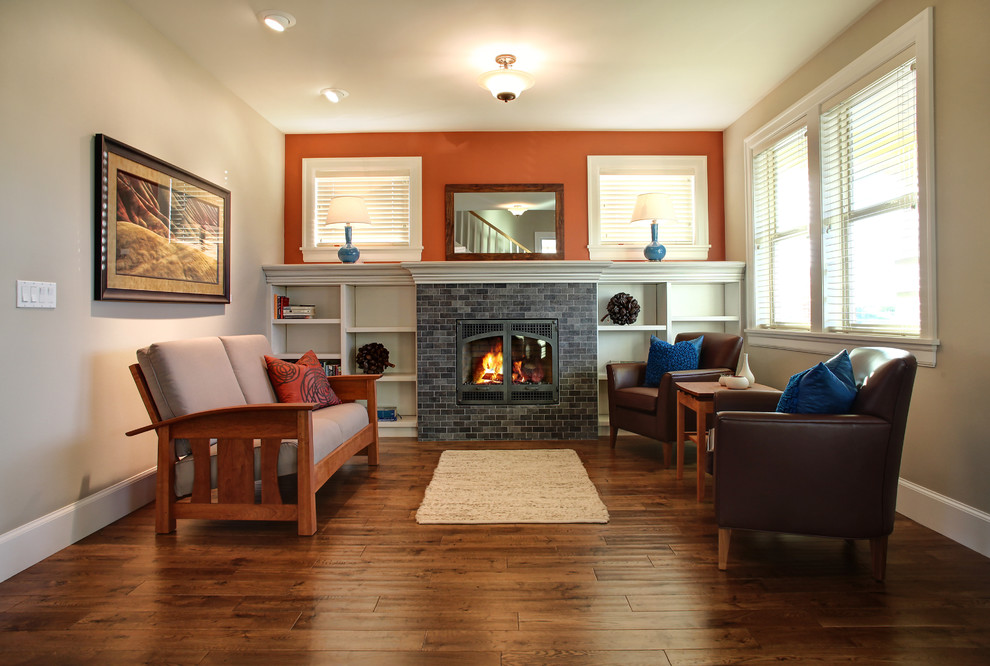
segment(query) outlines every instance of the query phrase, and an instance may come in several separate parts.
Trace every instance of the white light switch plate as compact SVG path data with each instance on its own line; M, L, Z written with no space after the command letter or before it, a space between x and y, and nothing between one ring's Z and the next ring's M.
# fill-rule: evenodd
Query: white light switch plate
M54 309L56 306L56 283L52 282L44 282L17 280L16 295L16 306L19 308L43 308Z

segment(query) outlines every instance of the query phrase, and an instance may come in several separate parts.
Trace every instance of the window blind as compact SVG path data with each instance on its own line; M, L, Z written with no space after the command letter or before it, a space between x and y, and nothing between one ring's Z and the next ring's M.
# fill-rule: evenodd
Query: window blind
M314 219L316 223L316 242L318 246L341 245L345 242L343 226L338 225L328 226L325 221L330 200L339 196L358 196L365 200L372 227L355 227L354 236L355 243L362 247L373 246L410 245L410 177L408 173L364 172L356 174L317 175L314 180Z
M824 328L829 331L919 336L920 332L920 261L916 111L916 74L913 59L902 64L822 114L822 188L824 291Z
M644 193L664 193L670 197L674 207L676 222L664 221L659 222L659 241L665 245L689 245L695 243L694 231L695 227L695 175L607 173L603 171L600 175L599 195L600 205L600 245L630 245L645 246L650 240L649 227L630 223L637 196Z
M811 321L811 297L810 290L811 252L809 232L810 212L807 127L800 127L753 157L753 204L754 260L753 273L755 304L755 324L762 328L784 328L809 330Z

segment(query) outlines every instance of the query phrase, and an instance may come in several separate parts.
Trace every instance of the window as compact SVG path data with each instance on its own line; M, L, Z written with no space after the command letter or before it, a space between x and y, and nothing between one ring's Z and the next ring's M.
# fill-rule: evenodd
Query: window
M647 226L629 224L637 195L652 192L661 192L671 197L677 217L676 223L659 224L659 240L667 249L666 257L672 259L708 259L707 160L706 156L588 156L589 209L589 250L591 259L643 259L643 247L651 240Z
M327 208L331 199L338 196L360 196L366 201L371 221L371 227L354 227L354 243L361 251L363 259L373 261L413 261L421 259L421 157L387 157L383 158L323 158L303 160L303 255L305 261L336 261L337 249L344 244L343 227L324 225Z
M821 119L822 184L825 330L918 336L920 332L920 290L916 108L916 65L913 57L863 89L826 110Z
M934 300L934 226L932 148L930 13L926 10L746 141L751 310L748 315L748 341L753 345L827 353L846 347L885 344L912 350L922 365L934 365L937 346Z
M765 327L810 330L810 286L811 256L810 251L807 128L802 126L756 155L753 162L753 208L754 242L753 281L756 287L754 302L757 324Z

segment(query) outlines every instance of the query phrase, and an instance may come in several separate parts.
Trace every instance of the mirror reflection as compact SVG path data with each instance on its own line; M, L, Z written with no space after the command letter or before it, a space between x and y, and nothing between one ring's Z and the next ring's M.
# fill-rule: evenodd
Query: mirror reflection
M447 185L446 192L447 259L559 259L563 257L562 238L562 185Z
M554 193L532 192L478 192L474 193L454 193L454 253L556 253L555 220L555 197Z

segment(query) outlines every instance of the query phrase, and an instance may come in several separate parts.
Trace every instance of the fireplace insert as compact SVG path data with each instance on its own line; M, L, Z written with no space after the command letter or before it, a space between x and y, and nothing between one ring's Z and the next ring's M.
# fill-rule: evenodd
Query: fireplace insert
M457 405L481 404L557 404L559 400L557 348L557 319L497 319L493 320L458 320L456 327L457 351L456 355Z

